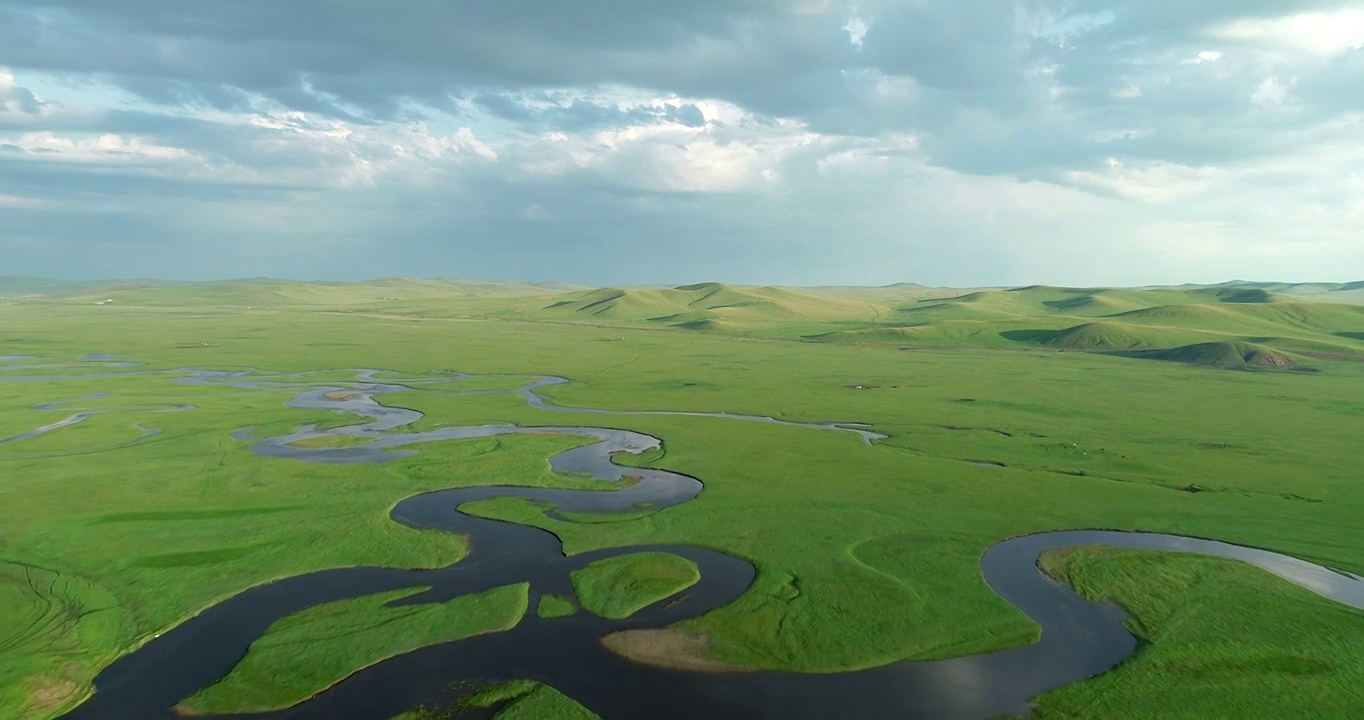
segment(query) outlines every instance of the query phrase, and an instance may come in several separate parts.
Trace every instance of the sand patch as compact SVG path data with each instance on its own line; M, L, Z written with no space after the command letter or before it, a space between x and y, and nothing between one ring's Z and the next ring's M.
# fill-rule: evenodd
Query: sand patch
M353 390L345 390L343 391L333 391L324 393L324 397L331 400L345 400L362 395L361 391Z
M710 639L708 635L693 635L671 629L644 629L618 632L602 637L602 644L614 653L643 664L679 669L707 672L726 672L747 671L751 669L728 664L709 657Z
M50 675L36 675L28 677L25 682L29 690L28 709L40 715L46 715L67 706L85 694L85 687L69 678Z

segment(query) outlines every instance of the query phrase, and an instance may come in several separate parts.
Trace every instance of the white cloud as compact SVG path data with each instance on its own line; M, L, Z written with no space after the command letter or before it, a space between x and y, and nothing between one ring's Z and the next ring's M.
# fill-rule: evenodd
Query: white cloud
M789 153L812 141L815 136L796 128L752 129L737 133L724 133L719 129L691 128L674 125L631 126L600 132L578 144L580 166L608 174L619 182L644 190L671 192L724 192L759 191L770 186L776 169ZM521 152L536 152L538 148L522 147Z
M112 133L59 134L47 131L39 131L7 136L0 134L0 143L16 147L27 153L56 161L112 164L151 161L185 160L193 157L189 151L146 141L139 138Z
M1265 78L1254 90L1250 96L1252 101L1258 105L1265 106L1281 106L1289 104L1292 99L1290 87L1295 82L1291 79L1286 83L1275 77L1271 76Z
M0 208L32 208L39 207L44 205L44 201L34 198L19 197L11 195L0 194Z
M1332 55L1351 50L1364 49L1364 8L1349 8L1330 12L1309 12L1268 19L1243 19L1212 27L1209 33L1214 38L1247 42L1290 51L1323 55Z
M1220 61L1224 54L1220 51L1205 50L1199 52L1191 58L1185 61L1187 64L1195 64L1214 63Z
M549 220L551 216L544 206L537 203L524 206L518 213L521 217L530 220Z
M848 34L850 43L859 49L863 46L865 38L870 29L870 24L866 19L856 16L852 16L842 28Z
M1109 191L1123 197L1142 202L1165 204L1188 200L1212 189L1228 175L1225 170L1213 167L1196 167L1165 162L1129 163L1110 157L1102 170L1069 171L1065 175L1067 181L1076 185Z
M1095 13L1060 16L1045 11L1039 12L1028 12L1021 3L1014 5L1021 32L1044 39L1064 47L1086 34L1114 22L1118 17L1110 10Z
M50 109L44 101L28 89L18 85L17 79L13 72L0 66L0 121L19 122L28 122L47 113Z
M1123 77L1121 86L1111 92L1111 96L1117 99L1131 100L1142 97L1143 93L1140 85L1128 78Z

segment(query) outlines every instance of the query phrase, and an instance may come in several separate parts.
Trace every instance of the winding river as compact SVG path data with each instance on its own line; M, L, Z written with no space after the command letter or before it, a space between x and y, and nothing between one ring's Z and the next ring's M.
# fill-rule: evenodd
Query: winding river
M382 405L375 395L425 386L423 380L384 380L376 370L358 370L352 383L310 383L304 375L252 377L248 372L171 371L183 383L298 388L289 406L357 413L368 420L332 430L306 426L287 436L256 439L249 429L236 432L257 454L311 462L379 463L407 455L417 443L519 433L555 433L597 441L555 455L550 462L556 471L586 473L605 483L618 483L628 474L639 480L613 491L487 486L442 490L405 499L392 509L391 519L409 526L469 535L470 554L451 566L434 570L359 567L317 571L253 588L208 609L109 665L95 680L96 693L64 718L176 718L172 706L226 675L274 621L320 603L406 588L430 588L398 603L433 603L514 583L531 583L531 610L513 630L426 647L364 669L304 703L282 711L249 716L267 718L390 718L410 709L459 699L454 683L533 679L553 686L604 718L987 718L1027 712L1031 697L1113 668L1135 651L1136 641L1122 626L1122 613L1111 605L1087 601L1037 570L1038 556L1051 549L1094 545L1194 553L1249 562L1327 598L1364 610L1364 580L1284 555L1214 541L1160 534L1105 531L1061 531L1018 537L992 546L980 560L987 585L1041 626L1040 642L1002 651L936 661L899 662L866 670L825 674L782 672L695 672L635 663L605 649L599 638L616 631L662 627L705 613L738 597L754 581L755 569L747 562L715 551L682 545L629 546L565 557L560 539L543 529L469 516L457 510L462 503L500 497L522 497L552 505L551 513L632 513L644 503L657 510L693 500L703 488L697 479L660 469L623 468L611 462L613 453L640 453L661 446L657 438L628 430L592 427L491 425L445 428L423 432L392 432L422 417L421 412ZM568 573L601 558L648 550L688 557L701 569L699 583L624 620L606 620L584 612L557 619L540 619L533 611L542 593L573 595ZM536 407L568 413L631 414L554 405L536 391L567 380L543 376L514 390ZM290 443L326 435L366 438L371 442L347 447L303 448ZM851 422L805 426L860 435L867 443L883 437ZM793 425L800 424L762 416L662 412L645 414L694 414ZM10 375L0 381L35 379Z

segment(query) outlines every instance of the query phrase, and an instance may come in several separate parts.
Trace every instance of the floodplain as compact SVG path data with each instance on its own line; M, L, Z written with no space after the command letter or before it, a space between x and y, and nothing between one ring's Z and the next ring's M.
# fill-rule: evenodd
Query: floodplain
M1364 311L1352 286L1111 289L747 288L714 284L650 289L553 289L396 280L350 286L263 282L74 289L0 304L0 618L0 715L73 718L142 681L136 670L232 602L332 571L428 572L454 589L480 560L478 536L402 520L403 503L428 493L516 487L446 509L509 531L510 549L550 542L562 574L513 576L476 592L440 593L440 583L348 595L269 618L217 675L164 704L165 713L235 714L306 706L422 658L570 627L644 677L744 685L789 676L838 677L1039 646L1040 623L991 588L981 560L1008 539L1066 530L1119 530L1209 539L1271 551L1349 576L1363 572ZM1086 599L1110 601L1133 645L1112 664L1024 699L1038 717L1357 717L1364 680L1364 612L1245 562L1194 554L1090 545L1047 550L1037 567ZM612 706L577 679L527 664L528 677L459 677L383 717L438 717L489 711L499 717L584 718ZM625 430L647 438L596 464L556 469L549 463L604 441L562 428ZM693 497L662 494L602 511L577 497L663 488L669 474L701 482ZM394 427L367 431L364 403L408 411ZM752 574L734 593L707 580L709 563ZM419 436L477 427L519 430L429 441ZM890 711L871 689L842 703ZM278 456L259 448L312 427ZM609 459L620 471L608 484L595 475ZM543 377L568 378L530 391L525 387Z

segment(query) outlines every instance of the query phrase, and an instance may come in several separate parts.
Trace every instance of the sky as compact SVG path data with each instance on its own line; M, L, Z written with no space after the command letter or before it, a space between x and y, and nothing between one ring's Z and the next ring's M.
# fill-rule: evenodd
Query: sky
M507 0L467 4L438 0L0 0L0 274L82 279L141 277L200 279L264 276L322 280L406 276L572 281L593 285L714 281L756 284L1127 285L1244 280L1364 280L1364 0L686 0Z

